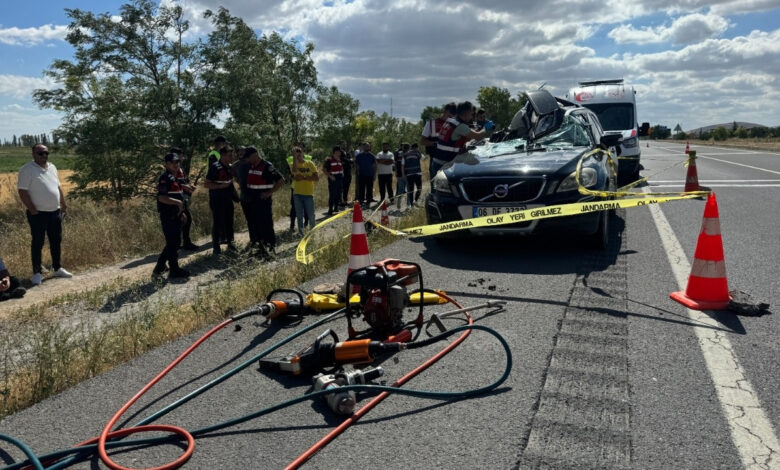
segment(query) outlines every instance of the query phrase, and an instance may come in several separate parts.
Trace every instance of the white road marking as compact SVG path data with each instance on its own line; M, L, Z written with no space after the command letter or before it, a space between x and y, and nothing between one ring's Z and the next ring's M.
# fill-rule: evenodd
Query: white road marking
M780 187L780 184L705 184L700 181L699 183L707 187L714 188L759 188ZM650 187L659 188L668 188L684 186L684 182L676 184L653 184L652 181L649 185Z
M732 147L732 148L727 147L707 146L699 146L693 150L706 149L706 150L715 149L728 151L737 150L740 152L732 154L741 154L764 155L780 155L780 153L773 152L766 150L751 150ZM656 146L655 148L660 148L666 150L674 150L667 147ZM684 147L680 143L682 150Z
M704 155L706 154L697 154L697 158L702 158L721 162L745 167L753 169L767 172L780 175L780 171L771 170L754 166L741 163L724 160ZM662 150L666 150L672 155L678 155L678 153L673 149L662 148Z
M710 316L702 312L686 309L690 318L696 323L703 324L711 328L693 327L731 432L732 439L739 453L745 468L750 470L765 469L780 469L780 444L771 423L762 409L754 390L749 382L725 333L720 329L721 325ZM654 220L678 285L682 291L686 288L690 267L686 255L660 207L652 204L649 208Z
M763 180L759 179L755 180L750 180L738 179L736 180L699 180L699 183L716 183L714 184L723 183L780 183L780 179L773 179ZM677 183L684 184L686 180L682 179L677 180L652 180L651 183Z

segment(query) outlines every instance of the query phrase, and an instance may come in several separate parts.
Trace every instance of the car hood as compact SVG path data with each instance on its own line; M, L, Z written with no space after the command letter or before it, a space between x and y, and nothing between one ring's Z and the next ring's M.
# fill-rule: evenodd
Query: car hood
M533 175L552 175L559 172L566 175L573 171L580 157L589 149L582 147L566 150L539 151L528 153L523 150L515 150L513 143L505 149L507 143L491 143L486 146L458 156L449 164L443 168L447 177L453 179L473 177L495 176L499 177Z

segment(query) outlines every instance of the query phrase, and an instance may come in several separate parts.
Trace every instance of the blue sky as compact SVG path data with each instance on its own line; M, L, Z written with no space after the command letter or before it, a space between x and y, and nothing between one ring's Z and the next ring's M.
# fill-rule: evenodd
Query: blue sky
M362 108L389 112L392 97L394 114L416 120L425 105L474 98L479 86L498 85L516 93L547 81L547 88L561 96L580 79L621 77L636 85L640 121L682 126L686 130L709 124L738 120L780 126L780 0L649 0L640 4L615 0L582 0L576 3L564 0L455 0L448 2L397 0L160 0L165 4L180 3L192 23L192 41L208 33L210 25L202 19L203 11L224 6L259 31L280 31L287 37L314 42L320 82L337 86L360 100ZM4 2L0 32L0 140L15 134L49 132L59 124L60 113L38 108L31 99L32 89L58 86L42 75L53 59L71 59L72 50L63 39L68 20L62 6L116 14L123 2L108 0Z

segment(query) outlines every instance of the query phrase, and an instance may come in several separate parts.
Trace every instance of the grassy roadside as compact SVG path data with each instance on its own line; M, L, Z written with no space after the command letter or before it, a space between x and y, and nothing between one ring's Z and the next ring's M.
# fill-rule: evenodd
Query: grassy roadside
M58 309L94 308L105 302L105 296L118 289L119 285L103 286L97 291L70 296L66 299L18 312L11 321L3 325L0 335L0 418L18 411L87 379L105 372L116 366L167 342L223 319L226 315L240 311L256 303L274 288L295 286L331 270L346 261L345 253L349 250L349 237L340 239L312 264L304 266L291 259L284 259L273 265L244 264L226 280L201 287L188 302L172 299L143 300L132 313L124 315L119 321L101 326L72 325L62 322ZM386 245L398 239L383 231L374 231L370 237L372 250ZM421 224L424 220L424 211L417 209L396 221L398 227ZM122 289L139 289L138 298L144 298L140 283ZM193 263L206 262L207 255Z
M685 145L687 141L692 146L710 146L736 148L752 150L775 152L780 152L780 139L774 138L748 138L744 139L736 138L731 138L723 141L707 140L692 139L685 141L679 140L649 141L652 142L671 142Z

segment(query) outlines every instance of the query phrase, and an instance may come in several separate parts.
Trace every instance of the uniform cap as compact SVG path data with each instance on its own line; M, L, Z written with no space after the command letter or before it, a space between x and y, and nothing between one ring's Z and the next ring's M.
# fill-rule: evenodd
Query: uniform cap
M181 157L178 154L174 153L169 153L165 155L164 160L166 162L176 162L181 161Z
M226 140L225 136L221 135L215 136L214 143L226 142Z

